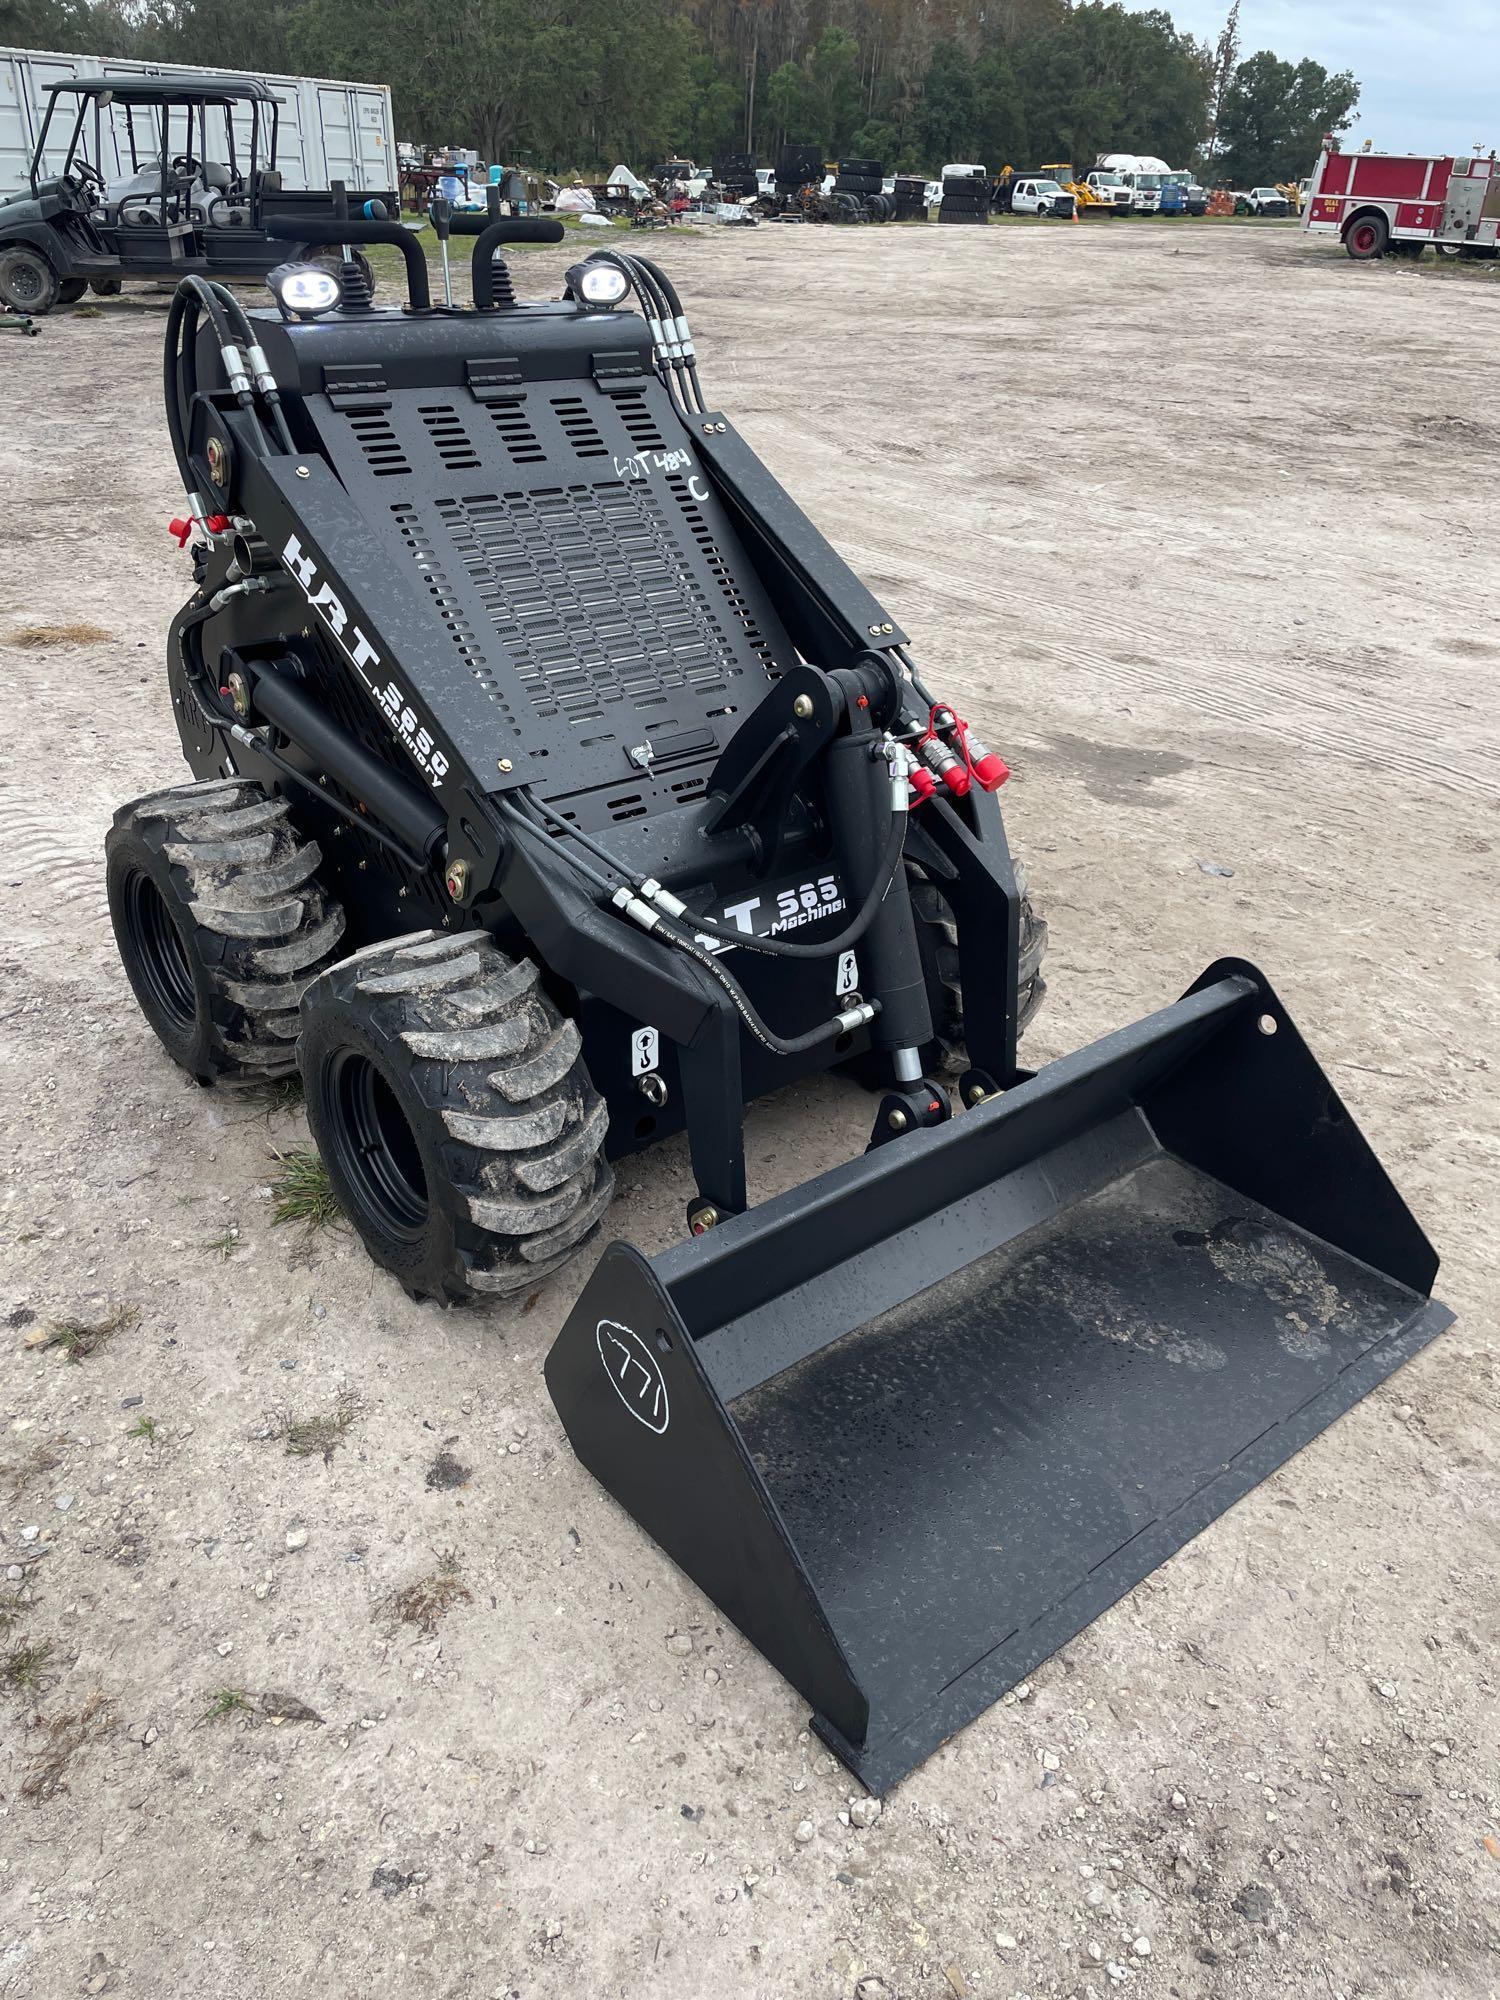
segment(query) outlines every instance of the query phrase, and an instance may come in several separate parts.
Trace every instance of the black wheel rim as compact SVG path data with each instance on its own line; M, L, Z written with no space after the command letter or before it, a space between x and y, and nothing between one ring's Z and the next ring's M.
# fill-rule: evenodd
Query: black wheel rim
M184 1034L192 1032L197 1017L197 995L183 936L155 882L145 873L132 873L126 882L123 910L126 931L136 964L146 990L149 1003L174 1030Z
M375 1063L356 1049L340 1050L330 1063L322 1092L335 1164L366 1219L388 1238L407 1243L418 1240L426 1227L429 1209L426 1177L415 1135L392 1087Z
M13 264L9 276L9 288L18 303L28 304L33 303L42 296L43 286L42 272L30 260L20 259Z

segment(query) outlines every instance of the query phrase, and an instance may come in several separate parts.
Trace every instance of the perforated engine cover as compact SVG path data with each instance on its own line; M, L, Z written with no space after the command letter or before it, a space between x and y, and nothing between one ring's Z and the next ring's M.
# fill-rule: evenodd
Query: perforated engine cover
M664 391L654 377L639 375L606 391L593 378L435 389L373 385L371 395L309 396L331 465L401 566L429 593L452 645L495 708L495 761L511 759L514 777L590 822L637 818L696 796L736 721L796 655ZM421 684L421 663L407 660L404 667Z

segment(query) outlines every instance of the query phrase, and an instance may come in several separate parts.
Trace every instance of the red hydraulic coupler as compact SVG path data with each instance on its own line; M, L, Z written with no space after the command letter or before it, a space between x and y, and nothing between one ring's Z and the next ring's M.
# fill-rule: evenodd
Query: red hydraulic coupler
M969 734L965 738L974 783L987 793L996 791L1009 777L1011 771L999 754L987 750L978 739Z
M176 538L179 549L185 547L197 524L193 518L176 517L169 522L168 531ZM224 533L230 526L229 518L221 515L212 515L205 517L203 525L210 534L216 535Z
M928 768L947 788L954 796L961 797L967 794L971 787L970 773L961 760L940 736L931 731L915 745L917 754Z
M968 724L951 709L939 704L931 710L928 742L945 736L960 754L953 759L964 782L956 785L945 771L945 780L960 797L975 785L985 792L994 792L1010 775L1008 766L998 754L990 751L971 733Z

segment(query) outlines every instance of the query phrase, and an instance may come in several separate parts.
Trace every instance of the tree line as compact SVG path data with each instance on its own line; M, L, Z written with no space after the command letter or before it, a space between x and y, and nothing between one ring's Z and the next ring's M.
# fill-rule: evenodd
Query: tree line
M1322 133L1347 131L1360 91L1353 75L1262 51L1241 58L1236 0L1214 45L1178 30L1164 9L1131 10L1111 0L708 0L451 0L428 11L390 0L61 0L0 0L0 43L256 71L308 73L386 83L393 89L398 134L429 144L472 145L483 158L588 176L623 160L639 171L677 153L706 163L717 152L746 151L769 164L785 142L817 143L826 157L878 157L889 170L936 171L947 160L1018 166L1071 159L1082 172L1102 150L1156 154L1219 185L1244 186L1299 177L1311 171Z

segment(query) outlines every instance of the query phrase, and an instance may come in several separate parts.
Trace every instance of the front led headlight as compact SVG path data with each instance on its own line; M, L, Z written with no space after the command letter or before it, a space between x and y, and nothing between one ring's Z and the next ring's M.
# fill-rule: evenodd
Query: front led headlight
M567 283L574 296L587 306L607 307L619 304L624 299L630 284L624 273L614 265L600 261L589 261L572 267L566 274Z
M305 319L318 316L336 307L342 296L339 278L327 266L311 264L285 264L269 272L267 282L284 314Z

